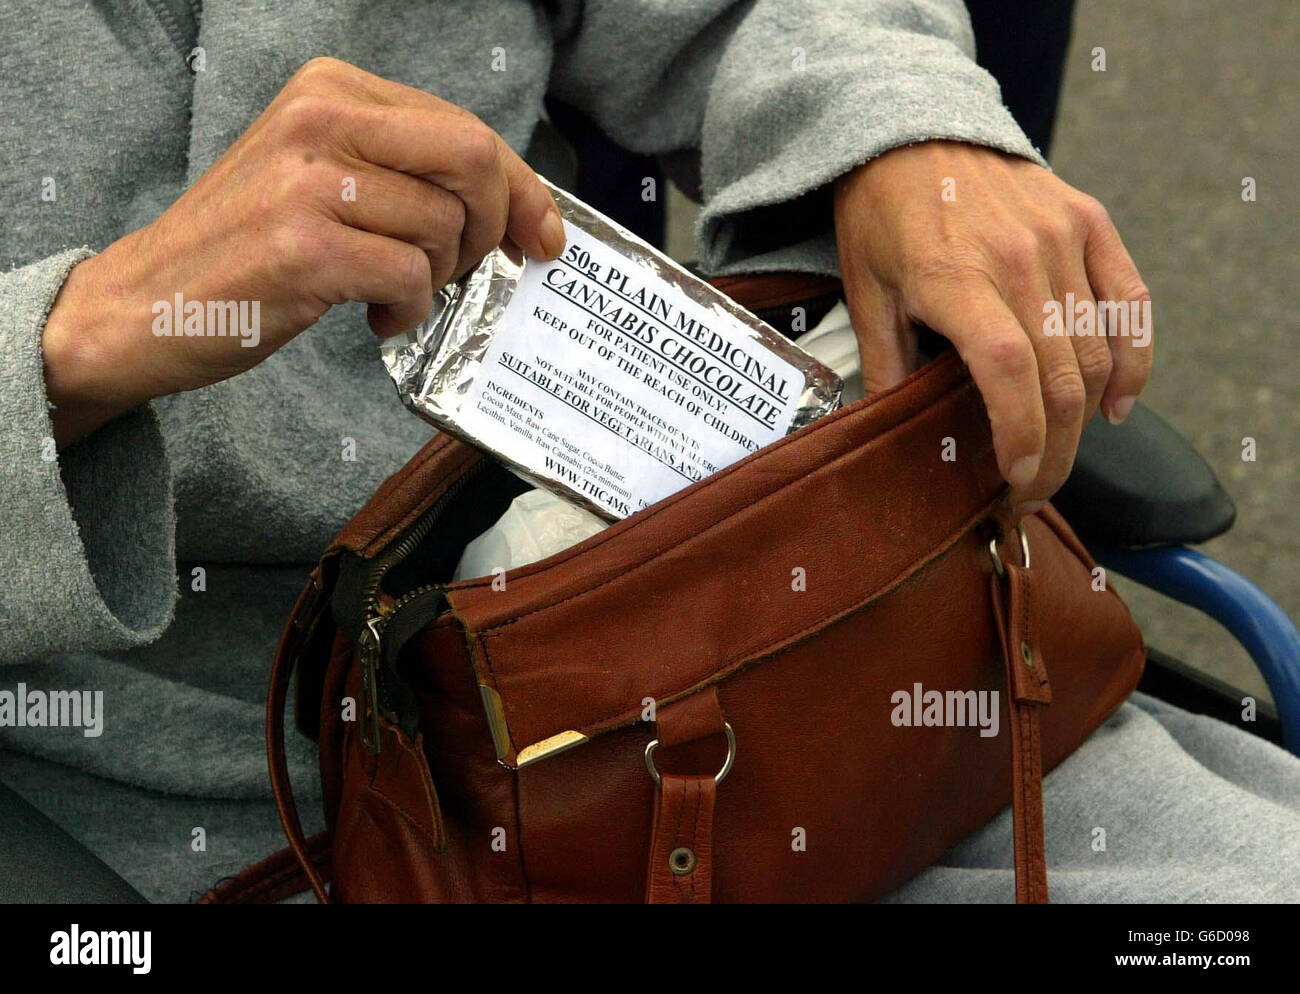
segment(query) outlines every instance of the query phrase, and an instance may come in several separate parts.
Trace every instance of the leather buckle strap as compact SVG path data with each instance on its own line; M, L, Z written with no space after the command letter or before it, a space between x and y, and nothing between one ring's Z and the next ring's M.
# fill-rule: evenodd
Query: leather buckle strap
M646 896L647 903L710 903L713 855L713 819L718 786L730 771L737 750L732 726L723 719L715 685L668 706L656 718L659 736L646 747L646 765L652 779L658 785L650 846ZM720 734L727 736L727 755L718 771L702 774L683 774L658 771L654 759L655 748L691 743Z
M713 775L680 775L663 773L659 788L654 821L647 886L647 903L711 903L713 813L718 783Z
M996 538L990 547L995 569L992 578L992 600L1001 645L1008 697L1012 770L1012 801L1016 894L1018 903L1047 903L1048 896L1042 787L1042 759L1038 710L1051 702L1051 690L1040 649L1032 602L1033 581L1028 566L1030 546L1022 524L1017 526L1022 548L1020 565L998 555Z

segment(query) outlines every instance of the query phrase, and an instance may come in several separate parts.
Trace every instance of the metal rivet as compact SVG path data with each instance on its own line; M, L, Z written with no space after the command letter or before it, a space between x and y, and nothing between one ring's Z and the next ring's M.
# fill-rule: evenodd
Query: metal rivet
M670 868L675 875L686 875L691 873L695 868L697 860L693 851L687 847L680 847L673 850L669 855L668 859Z
M1026 666L1033 668L1034 664L1033 652L1027 642L1022 641L1020 649L1021 649L1022 658Z

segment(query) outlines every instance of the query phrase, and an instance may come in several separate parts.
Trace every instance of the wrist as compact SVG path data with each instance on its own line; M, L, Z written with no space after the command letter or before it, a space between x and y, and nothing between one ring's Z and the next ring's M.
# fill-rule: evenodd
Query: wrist
M80 263L71 270L51 308L41 338L46 397L54 407L52 414L55 441L61 449L124 413L150 400L153 396L142 383L133 382L132 373L138 366L125 351L131 336L121 333L140 317L130 314L120 286L107 277L111 260L100 254Z

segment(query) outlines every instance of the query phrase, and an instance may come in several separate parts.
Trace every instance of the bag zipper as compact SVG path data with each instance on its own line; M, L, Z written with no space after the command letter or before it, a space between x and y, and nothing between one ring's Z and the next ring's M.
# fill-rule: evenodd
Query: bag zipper
M412 553L431 532L445 509L488 464L487 459L481 459L453 481L448 488L397 542L374 560L363 589L364 624L357 638L363 692L367 713L362 724L362 741L368 752L378 754L380 750L380 683L384 633L392 618L408 603L435 590L445 589L445 583L422 584L404 593L392 602L385 604L381 597L382 582L388 571ZM390 678L399 679L394 671Z

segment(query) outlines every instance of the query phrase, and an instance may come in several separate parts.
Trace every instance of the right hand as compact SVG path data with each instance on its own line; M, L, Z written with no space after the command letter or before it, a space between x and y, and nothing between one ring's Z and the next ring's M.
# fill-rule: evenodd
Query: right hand
M238 140L162 216L73 268L50 313L43 337L47 393L54 406L55 437L61 447L154 397L205 386L254 366L320 318L331 306L352 300L367 302L370 327L382 337L413 328L428 315L434 291L469 269L506 239L534 258L555 258L564 247L563 229L555 202L531 169L486 125L468 112L425 92L385 80L340 61L320 58L305 64ZM188 301L260 301L258 344L247 348L239 337L158 337L153 332L155 301L172 302L178 292Z

